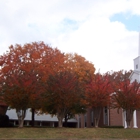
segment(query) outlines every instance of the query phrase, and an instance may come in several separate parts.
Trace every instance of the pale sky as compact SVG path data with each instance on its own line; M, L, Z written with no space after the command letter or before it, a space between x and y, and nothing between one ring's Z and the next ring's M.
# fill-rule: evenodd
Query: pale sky
M68 53L77 53L81 55L94 64L96 71L100 70L101 74L111 70L115 71L124 70L128 70L133 69L133 59L137 57L138 55L140 22L140 0L0 0L0 54L2 55L8 48L11 44L19 44L23 45L24 44L33 42L44 41L44 43L48 44L54 48L56 47L63 52Z

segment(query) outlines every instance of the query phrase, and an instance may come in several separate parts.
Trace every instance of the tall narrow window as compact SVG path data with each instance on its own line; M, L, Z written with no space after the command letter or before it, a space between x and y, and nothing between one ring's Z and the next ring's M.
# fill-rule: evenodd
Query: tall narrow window
M136 66L136 69L138 69L138 63Z
M108 108L106 107L104 107L104 124L107 125L108 125Z

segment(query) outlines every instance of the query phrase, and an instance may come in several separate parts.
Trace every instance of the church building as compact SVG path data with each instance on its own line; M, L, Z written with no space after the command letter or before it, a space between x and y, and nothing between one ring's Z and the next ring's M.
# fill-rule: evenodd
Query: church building
M99 123L99 127L102 126L124 126L122 127L127 128L127 125L125 120L126 114L126 112L121 109L120 109L118 114L117 109L111 109L106 107L105 106L102 110L100 121ZM93 121L94 115L92 111L88 109L86 114L85 115L81 115L77 117L78 123L78 127L94 127L94 119ZM134 69L129 78L130 78L131 82L134 82L132 81L137 80L140 84L140 32L139 34L139 43L138 58L137 56L134 60ZM140 110L135 110L133 116L133 118L131 122L131 127L134 128L140 128Z

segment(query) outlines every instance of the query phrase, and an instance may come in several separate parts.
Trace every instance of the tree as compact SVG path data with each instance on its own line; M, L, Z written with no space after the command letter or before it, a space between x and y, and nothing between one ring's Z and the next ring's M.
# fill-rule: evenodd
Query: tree
M79 80L82 81L83 84L87 84L86 83L92 75L92 77L94 77L95 69L94 65L83 57L84 56L79 55L75 53L74 54L68 53L69 54L65 54L65 63L64 67L66 70L73 71L77 74Z
M60 63L64 61L64 54L61 53L58 49L54 49L46 45L42 42L35 42L30 44L26 44L23 46L17 44L15 47L11 45L9 48L9 52L1 56L0 57L0 64L1 68L0 71L1 93L3 95L6 102L11 108L15 108L17 110L17 114L19 119L19 126L22 127L27 108L39 109L40 107L41 98L40 93L42 93L44 89L44 85L43 82L47 80L48 75L53 73L58 70Z
M79 102L74 101L74 99L78 100L75 98L74 98L71 103L71 96L68 101L68 98L67 101L68 106L66 106L67 110L63 112L66 112L64 113L58 113L58 109L55 108L58 107L60 108L62 107L64 106L59 107L57 103L53 105L54 101L52 97L54 97L54 95L49 95L51 94L51 91L54 94L54 91L50 90L51 86L54 86L49 83L45 84L50 86L46 86L46 90L44 98L46 106L47 106L44 112L47 111L51 114L56 114L57 111L57 114L58 120L63 120L61 119L65 117L66 118L65 120L69 119L69 116L72 116L77 113L83 113L86 111L81 108L85 108L85 107L85 105L81 102L80 101L84 96L85 87L85 83L86 83L89 77L89 75L92 75L93 77L95 70L94 65L88 61L83 57L77 54L66 54L65 53L64 62L56 73L57 74L52 74L51 77L55 77L53 82L51 78L49 77L48 81L50 81L51 79L51 83L56 84L56 79L63 80L58 83L60 84L61 82L61 85L55 87L60 87L58 88L56 88L55 95L59 95L60 94L60 93L66 95L72 92L72 90L77 90L77 93L79 93L78 98ZM73 74L73 78L77 78L75 80L75 82L71 83L71 86L73 85L73 88L70 92L69 86L68 86L70 83L67 82L65 78L67 77L71 82L70 76L72 74ZM76 83L78 83L81 85L80 88L75 86ZM59 121L59 127L62 127L62 123L63 122ZM61 74L62 79L59 77ZM64 88L66 93L63 92ZM59 99L60 101L62 103L64 102ZM75 94L75 97L77 97L77 94ZM64 99L66 98L64 95ZM49 102L50 100L50 104L48 104ZM63 114L63 115L59 115L59 114ZM65 75L68 74L68 76ZM59 94L56 94L58 92ZM74 91L73 94L75 93ZM82 96L81 93L83 94ZM43 108L44 104L42 107ZM61 89L59 88L61 87ZM82 90L82 92L80 91ZM71 93L70 95L72 95ZM59 98L58 96L57 98ZM69 101L70 99L70 103Z
M119 71L114 71L108 72L109 76L109 78L112 84L112 88L114 89L118 89L119 87L119 85L120 81L124 81L125 79L129 79L129 77L132 72L132 70L127 71L121 70Z
M12 72L12 75L7 76L6 78L2 80L3 85L2 87L2 91L4 99L8 105L10 105L11 108L15 108L18 116L19 122L19 127L21 127L23 126L23 122L26 114L26 109L30 107L30 94L33 94L31 93L36 91L35 90L33 86L36 81L36 77L35 75L31 75L33 76L24 73L20 71L15 70L14 73L11 71L9 72Z
M106 73L102 75L99 73L98 73L92 78L91 78L86 87L85 101L88 107L92 109L93 109L94 113L94 117L95 127L98 127L99 119L100 121L100 116L102 108L109 105L110 101L110 93L112 92L111 88L111 84L110 82L108 73Z
M58 119L58 126L61 127L63 126L63 124L62 122L66 115L71 112L71 108L72 110L74 105L75 106L78 102L80 102L82 91L82 87L79 82L76 74L69 71L62 71L52 75L50 75L47 81L47 92L43 95L44 99L43 107L42 110L46 111L51 114L56 115Z
M115 91L113 95L112 96L112 108L117 108L118 110L122 108L124 112L125 110L126 112L126 118L127 128L130 128L130 123L132 119L134 110L136 110L140 108L140 93L139 89L140 85L137 81L133 81L131 84L128 74L130 72L124 71L120 71L117 76L118 78L116 78L121 80L114 81L116 86L112 86L114 87L114 91ZM121 78L118 77L120 77L121 74Z

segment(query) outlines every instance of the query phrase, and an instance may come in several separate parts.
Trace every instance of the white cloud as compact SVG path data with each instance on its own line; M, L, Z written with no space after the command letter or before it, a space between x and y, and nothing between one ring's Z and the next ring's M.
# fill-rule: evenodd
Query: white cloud
M69 34L65 34L61 35L56 39L51 42L57 42L53 44L65 52L76 52L87 58L90 61L92 61L98 71L100 68L101 72L105 72L111 70L116 70L125 69L130 70L128 69L133 69L133 64L132 60L135 56L136 55L135 51L137 51L137 44L138 44L137 40L137 36L138 36L137 32L131 32L127 31L125 27L122 23L116 22L110 22L109 19L105 18L94 18L90 20L89 20L79 27L79 29Z
M50 0L11 0L6 0L4 1L0 1L0 8L2 12L0 14L0 43L1 47L0 54L4 52L10 44L17 44L15 43L23 44L28 42L39 41L43 41L46 43L50 44L54 47L57 47L61 50L67 52L76 52L95 64L95 68L101 70L101 72L105 72L109 70L114 70L127 69L125 70L133 69L133 59L137 57L138 45L138 33L135 31L128 31L123 23L119 22L112 22L108 19L115 14L120 13L128 13L132 15L140 15L139 4L139 0L86 0Z

